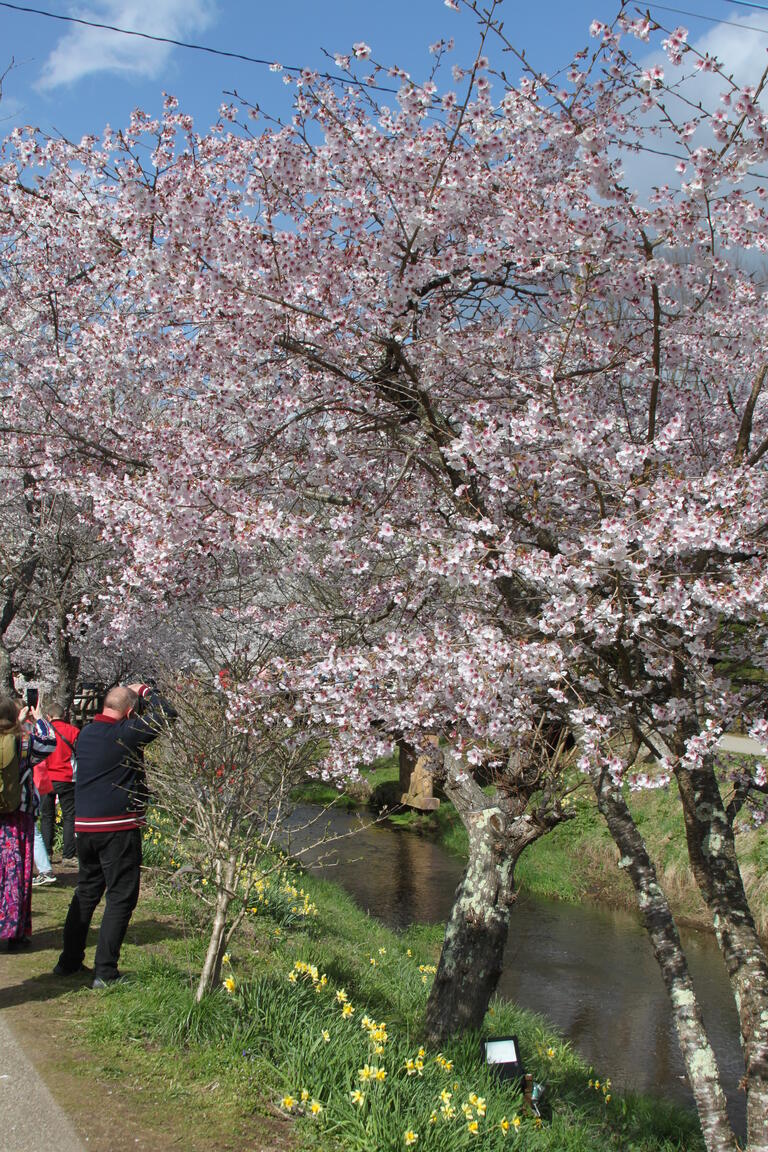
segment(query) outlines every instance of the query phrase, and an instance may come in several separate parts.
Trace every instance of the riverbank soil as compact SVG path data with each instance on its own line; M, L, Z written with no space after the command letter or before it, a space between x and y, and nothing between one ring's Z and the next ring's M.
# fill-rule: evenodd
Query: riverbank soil
M152 1047L145 1044L141 1067L132 1058L133 1038L127 1036L123 1054L89 1044L84 1028L105 992L93 992L86 972L64 980L51 974L61 948L61 930L76 878L70 874L60 877L58 885L36 890L33 895L33 944L29 950L0 955L0 1012L27 1056L69 1118L88 1152L169 1152L176 1148L192 1152L290 1152L294 1147L290 1123L280 1116L244 1114L212 1078L207 1086L190 1090L190 1079L183 1060L158 1059L154 1074L148 1074ZM139 956L163 951L163 940L179 936L179 919L164 914L148 885L129 929L120 966L129 974ZM92 931L87 960L91 957L96 935Z

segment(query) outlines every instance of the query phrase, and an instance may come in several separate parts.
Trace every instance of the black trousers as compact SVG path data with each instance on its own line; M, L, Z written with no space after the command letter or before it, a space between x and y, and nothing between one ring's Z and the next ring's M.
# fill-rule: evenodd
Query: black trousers
M75 815L75 786L73 782L53 781L53 792L42 795L40 809L40 827L47 853L51 858L55 829L55 798L58 797L62 812L63 842L62 853L63 859L76 859L76 852L74 827Z
M78 970L84 959L86 939L94 911L106 891L106 903L98 938L94 964L94 975L106 980L117 978L119 954L132 913L138 901L142 855L142 840L140 828L110 832L77 833L77 846L79 865L78 883L65 921L63 949L58 963L66 971L73 972Z

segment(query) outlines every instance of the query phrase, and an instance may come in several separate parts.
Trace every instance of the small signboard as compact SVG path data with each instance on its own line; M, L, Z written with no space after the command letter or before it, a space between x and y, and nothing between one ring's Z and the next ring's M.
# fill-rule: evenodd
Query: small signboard
M486 1064L503 1080L514 1079L522 1079L524 1074L520 1054L518 1038L515 1036L484 1038L482 1042Z

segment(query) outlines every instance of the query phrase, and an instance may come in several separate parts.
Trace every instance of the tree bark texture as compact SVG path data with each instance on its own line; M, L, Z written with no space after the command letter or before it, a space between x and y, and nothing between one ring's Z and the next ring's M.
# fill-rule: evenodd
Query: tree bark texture
M750 1152L768 1152L768 962L749 907L738 863L733 829L725 810L715 772L714 761L710 756L697 768L687 768L680 759L675 772L683 808L689 857L696 882L711 913L717 940L724 958L738 1012L745 1065L745 1085L747 1097L747 1147Z
M221 966L226 944L227 913L234 894L234 880L236 868L236 857L231 857L225 861L217 861L215 868L217 887L214 915L207 952L199 980L195 998L197 1003L220 982Z
M438 1046L457 1033L481 1027L502 970L504 951L508 935L511 905L514 901L514 868L523 848L548 830L527 813L510 819L498 802L486 795L457 755L447 751L444 757L446 794L453 803L468 833L469 853L466 870L458 888L446 929L438 967L426 1009L426 1035L429 1042Z
M707 1152L737 1152L738 1145L727 1114L726 1100L721 1084L716 1058L708 1039L676 925L643 840L620 790L605 771L594 770L592 780L599 809L621 854L620 867L625 868L633 883L638 903L670 1001L681 1051L695 1101Z

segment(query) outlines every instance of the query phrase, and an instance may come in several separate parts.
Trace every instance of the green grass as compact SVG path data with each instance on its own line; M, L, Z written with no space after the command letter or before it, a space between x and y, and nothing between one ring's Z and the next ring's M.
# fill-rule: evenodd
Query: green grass
M73 993L74 1007L91 1058L103 1074L151 1089L156 1109L184 1104L192 1123L198 1110L216 1106L222 1116L229 1110L233 1131L243 1131L248 1118L284 1114L297 1149L320 1152L378 1152L404 1148L406 1131L418 1132L417 1151L446 1152L471 1148L585 1152L699 1152L701 1145L694 1116L673 1107L641 1098L616 1096L603 1082L594 1088L595 1075L541 1019L497 999L486 1020L487 1034L518 1034L526 1068L546 1086L551 1115L541 1127L523 1110L516 1086L495 1082L481 1059L479 1037L472 1034L445 1046L443 1052L420 1051L423 1015L441 936L439 926L415 926L398 935L366 915L335 884L301 874L294 882L317 908L317 915L294 924L280 921L280 909L270 903L249 920L245 936L233 946L227 971L235 982L231 994L221 987L197 1006L193 988L205 946L205 911L196 897L160 888L143 900L137 914L145 923L156 912L176 923L178 929L140 947L130 934L123 962L133 979L101 994ZM387 1070L384 1081L363 1079L365 1066ZM371 1034L384 1023L386 1040ZM344 1017L344 1002L354 1010ZM322 1109L312 1116L312 1101ZM358 1104L351 1094L365 1094ZM365 1016L375 1024L362 1027ZM477 1122L478 1136L468 1126Z

